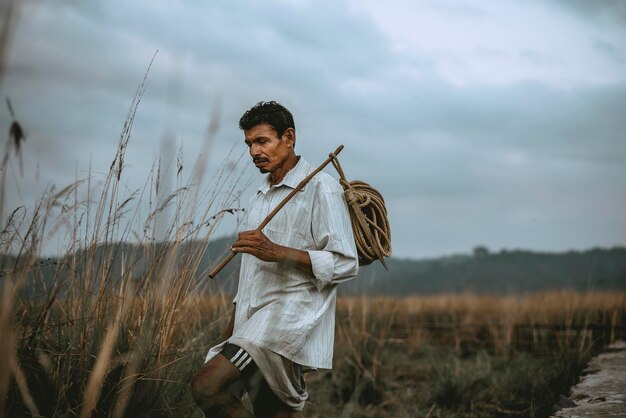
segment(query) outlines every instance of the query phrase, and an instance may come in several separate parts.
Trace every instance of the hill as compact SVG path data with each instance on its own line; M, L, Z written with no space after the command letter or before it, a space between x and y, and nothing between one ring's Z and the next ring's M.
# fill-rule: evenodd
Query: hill
M372 295L404 296L423 294L458 293L466 292L481 294L521 294L551 290L575 290L579 291L626 290L626 247L596 248L585 251L570 251L562 253L550 253L521 250L503 251L492 253L479 246L473 254L449 256L422 260L391 258L387 260L388 272L378 263L360 268L358 277L341 285L339 289L341 295ZM220 261L234 239L230 237L223 237L210 242L199 263L194 280L201 291L235 293L238 270L237 259L229 264L216 279L210 280L207 275L210 268ZM161 244L140 247L132 244L120 244L115 245L114 251L106 251L102 248L97 248L96 263L100 260L102 253L114 259L113 267L105 273L106 280L115 281L131 266L133 276L139 278L145 273L146 259L154 259L166 248ZM28 292L38 293L50 288L63 265L81 265L80 261L74 264L69 262L71 257L81 260L85 252L65 256L60 259L39 260L40 272L31 278ZM186 254L202 248L200 243L191 242L180 246L175 256L180 269ZM16 262L13 256L0 256L0 269L5 272ZM124 269L121 260L125 260Z
M548 253L519 250L491 253L477 250L473 255L462 255L423 260L391 259L387 262L389 269L387 273L379 263L361 269L357 280L346 284L343 293L361 293L399 296L417 294L456 293L463 292L501 294L519 294L551 290L575 290L579 291L620 290L626 289L626 248L618 247L607 249L596 248L585 251L572 251L561 253Z

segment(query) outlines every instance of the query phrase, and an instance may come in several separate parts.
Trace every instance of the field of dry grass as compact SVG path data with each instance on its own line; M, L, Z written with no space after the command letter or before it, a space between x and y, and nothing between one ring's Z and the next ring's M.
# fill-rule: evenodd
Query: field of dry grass
M335 370L328 374L321 373L309 380L312 390L310 416L364 416L381 417L448 416L471 417L498 416L548 416L559 393L565 394L593 353L618 336L623 338L626 315L626 294L553 292L519 297L498 297L467 295L448 295L399 299L341 299L338 306L337 340L335 346Z
M584 294L561 292L513 298L458 295L396 299L341 298L338 305L334 371L320 371L307 377L311 396L304 415L311 417L460 416L546 416L558 393L567 390L591 355L624 329L626 294ZM15 298L10 315L3 315L2 377L6 416L119 416L201 416L189 394L189 378L201 364L208 347L217 342L230 314L230 298L150 290L141 295L124 293L123 286L100 297L82 298L57 297L44 303Z

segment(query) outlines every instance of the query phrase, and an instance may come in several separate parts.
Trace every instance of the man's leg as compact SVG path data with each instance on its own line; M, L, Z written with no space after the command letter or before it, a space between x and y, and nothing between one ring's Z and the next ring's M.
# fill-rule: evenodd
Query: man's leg
M301 412L297 411L285 404L279 399L271 389L258 368L250 380L248 393L252 401L254 412L256 418L292 418L301 417Z
M242 405L240 396L245 383L245 379L239 369L228 360L222 353L216 355L210 360L202 366L193 378L191 384L192 394L196 402L207 417L217 417L246 418L251 416Z

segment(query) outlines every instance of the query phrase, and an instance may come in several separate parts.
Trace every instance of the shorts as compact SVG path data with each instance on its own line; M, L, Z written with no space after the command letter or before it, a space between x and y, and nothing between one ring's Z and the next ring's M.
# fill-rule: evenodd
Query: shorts
M264 408L277 408L285 410L301 411L308 396L306 385L303 375L301 366L269 350L243 339L237 338L236 343L226 342L220 353L241 371L245 381L244 389L248 394L253 405L260 405Z

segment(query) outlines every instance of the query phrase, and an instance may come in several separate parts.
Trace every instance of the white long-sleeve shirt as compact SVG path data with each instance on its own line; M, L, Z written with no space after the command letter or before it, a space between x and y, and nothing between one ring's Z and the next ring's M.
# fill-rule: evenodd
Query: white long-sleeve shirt
M313 275L282 263L262 261L249 254L242 254L235 315L233 338L245 339L270 350L298 364L315 368L332 369L337 284L356 276L358 269L358 258L347 206L344 199L343 190L337 180L324 172L320 172L282 208L262 231L272 241L279 245L307 251L311 259ZM281 183L271 186L268 175L250 202L247 214L247 230L255 229L291 190L313 170L301 156L298 163L286 174ZM207 360L216 354L209 350Z

